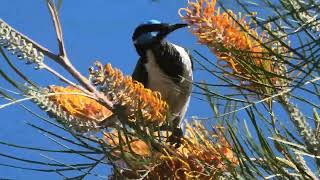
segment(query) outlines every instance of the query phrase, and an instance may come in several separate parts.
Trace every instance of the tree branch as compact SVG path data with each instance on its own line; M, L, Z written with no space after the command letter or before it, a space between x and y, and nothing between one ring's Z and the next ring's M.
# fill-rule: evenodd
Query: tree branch
M47 0L47 5L50 12L51 17L54 24L55 29L58 42L59 48L59 55L63 57L65 57L67 56L64 43L63 34L62 30L61 25L58 14L53 1L51 0Z
M101 92L97 91L95 87L91 85L91 84L88 79L81 74L72 64L67 56L64 43L62 30L61 25L58 14L53 1L51 0L47 0L47 5L49 9L50 13L55 29L59 47L59 55L57 56L52 60L54 60L67 70L77 81L89 91L95 95L99 101L101 101L109 110L113 109L113 105L111 101L108 100L106 96L104 96Z

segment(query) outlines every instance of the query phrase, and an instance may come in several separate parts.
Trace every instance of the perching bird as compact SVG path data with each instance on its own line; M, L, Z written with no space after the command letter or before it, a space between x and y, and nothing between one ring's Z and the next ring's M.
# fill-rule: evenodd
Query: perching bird
M132 76L134 80L141 82L145 87L161 93L162 99L168 103L170 112L172 117L169 121L171 130L173 133L169 140L173 143L178 143L183 134L180 125L181 121L184 117L188 107L191 95L193 75L192 70L193 67L191 57L188 51L184 48L170 42L165 39L168 34L180 28L188 26L185 24L170 24L162 23L156 20L151 20L146 23L138 26L134 31L132 39L137 52L140 56Z

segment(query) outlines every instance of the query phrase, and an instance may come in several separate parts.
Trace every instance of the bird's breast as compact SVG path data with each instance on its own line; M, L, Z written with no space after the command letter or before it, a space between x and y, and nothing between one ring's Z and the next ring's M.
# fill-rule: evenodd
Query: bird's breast
M145 67L148 73L148 88L154 91L160 92L163 100L165 100L168 104L172 113L180 116L184 116L184 109L186 109L188 105L191 92L192 84L192 80L191 61L190 64L190 72L185 71L179 76L183 77L179 82L175 81L162 70L157 62L156 58L152 51L148 50L146 53L148 61L146 62ZM166 61L166 59L158 59L158 61ZM188 64L184 64L184 66L188 66ZM184 70L187 67L183 67Z

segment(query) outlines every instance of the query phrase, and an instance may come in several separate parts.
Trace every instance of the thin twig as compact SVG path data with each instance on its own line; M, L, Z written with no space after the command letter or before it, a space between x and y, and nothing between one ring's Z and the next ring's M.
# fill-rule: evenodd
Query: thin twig
M32 39L18 31L12 27L10 26L11 29L22 37L22 39L24 39L31 43L32 43L32 44L35 48L43 53L43 54L52 59L58 59L57 55L56 55L48 49L34 41ZM7 23L0 18L0 22L7 24Z
M62 81L72 86L76 87L81 90L84 91L84 90L81 86L77 86L76 84L69 80L53 69L45 64L43 64L43 68L45 69L58 78Z
M13 70L16 73L24 80L34 87L36 87L36 84L34 83L25 76L19 69L15 67L13 63L11 62L9 58L5 53L1 47L0 48L0 53L4 58L4 59L7 63Z
M66 57L68 57L67 56L64 43L63 34L60 21L53 1L51 0L47 0L47 5L50 12L55 29L58 42L59 48L59 56Z
M83 170L77 167L76 167L73 165L66 164L55 159L50 157L43 154L41 154L39 155L49 160L59 164L62 166L71 168L80 172L86 173L87 172ZM90 175L94 176L100 179L104 179L107 177L94 173L90 173Z
M225 116L239 111L244 110L252 106L265 102L265 101L273 99L279 96L281 96L292 91L295 88L289 88L271 96L258 101L252 103L248 105L238 109L219 115L217 118ZM304 83L303 85L306 85L316 81L320 80L320 77L317 77L313 79Z
M59 18L56 9L52 0L47 0L47 4L50 12L55 29L58 41L59 47L59 55L53 53L53 52L39 44L10 26L11 31L15 32L17 34L23 39L27 42L32 44L34 48L41 52L46 56L60 65L78 81L83 88L78 88L86 93L91 92L90 95L94 95L99 102L104 105L111 110L113 109L113 104L104 94L100 92L92 85L88 79L84 76L74 67L70 61L67 56L63 39L62 30ZM68 81L60 76L58 76L61 80L75 87L75 83L71 83L71 81ZM53 69L47 68L45 69L56 75L58 74L51 70ZM0 19L0 22L8 26L2 19ZM88 90L89 91L84 91L84 88Z
M27 101L38 97L36 96L28 96L30 97L23 98L16 100L14 100L8 103L2 104L0 104L0 109L7 107L14 104L20 103L24 101ZM49 93L45 95L41 95L44 97L47 97L59 95L79 95L87 97L93 99L95 99L95 97L84 93L75 93L77 92L73 93L70 92L66 93Z
M89 80L80 73L72 64L68 58L66 52L64 43L62 30L60 21L56 9L52 0L47 0L47 5L49 9L55 29L59 46L59 54L54 60L58 63L72 75L80 84L95 95L99 101L105 105L108 109L112 110L113 108L113 104L109 99L96 89L93 85L90 84Z

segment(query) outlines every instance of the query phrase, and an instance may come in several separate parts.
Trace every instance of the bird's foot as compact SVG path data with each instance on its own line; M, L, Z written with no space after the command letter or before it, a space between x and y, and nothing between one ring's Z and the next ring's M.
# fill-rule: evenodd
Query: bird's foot
M183 132L181 128L174 128L171 135L168 137L167 142L170 142L171 145L175 145L175 148L179 148L181 144L181 140L183 137Z

